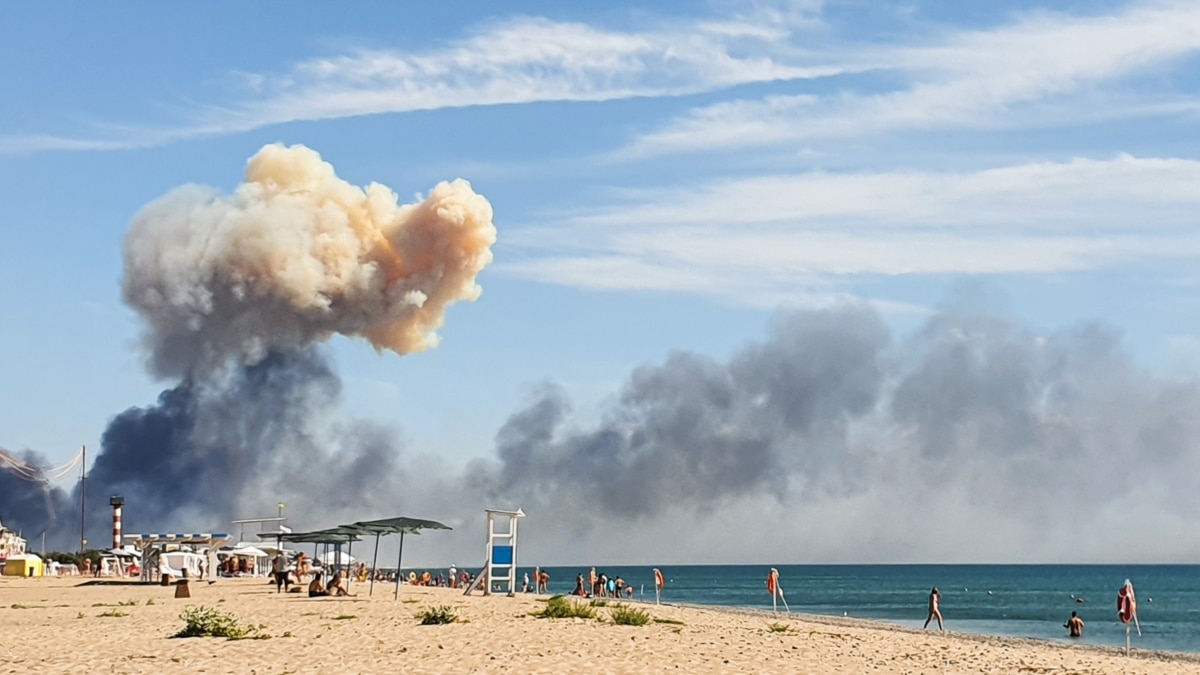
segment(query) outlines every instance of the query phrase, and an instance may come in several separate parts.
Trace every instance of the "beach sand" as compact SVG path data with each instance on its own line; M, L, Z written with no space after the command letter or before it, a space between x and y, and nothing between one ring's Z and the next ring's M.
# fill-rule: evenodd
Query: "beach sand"
M400 601L393 600L394 586L377 583L373 597L366 598L367 584L353 584L354 598L309 598L294 594L277 594L265 579L223 579L214 584L191 582L191 598L174 598L174 587L104 583L81 585L91 580L72 577L36 579L0 578L0 673L339 673L951 673L1200 674L1200 656L1134 650L1132 657L1111 649L910 629L860 620L632 603L660 621L643 626L617 626L608 621L610 607L596 608L600 620L534 618L529 614L545 606L534 596L463 596L459 590L402 586ZM184 624L179 615L186 608L204 605L233 615L246 624L257 625L270 639L171 638ZM413 616L423 608L450 605L462 620L454 624L421 626Z

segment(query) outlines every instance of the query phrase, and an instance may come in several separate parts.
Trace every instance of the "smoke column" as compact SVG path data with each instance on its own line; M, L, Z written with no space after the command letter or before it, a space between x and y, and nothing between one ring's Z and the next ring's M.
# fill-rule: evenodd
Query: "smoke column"
M11 453L0 446L0 522L8 529L19 531L28 539L55 528L57 515L68 510L68 497L62 489L53 486L39 467L48 466L46 459L37 452L27 450L18 454Z
M118 493L126 499L125 521L129 532L178 528L225 528L236 516L255 516L282 498L294 517L314 516L326 523L346 515L362 517L400 506L396 482L402 475L394 432L381 425L338 415L342 384L316 345L335 334L366 339L379 351L407 354L435 347L448 305L480 297L476 276L490 263L496 235L490 203L462 180L440 183L418 204L400 204L394 191L375 182L361 189L339 178L331 165L305 146L268 145L248 161L243 184L228 196L196 185L182 186L146 206L132 221L124 243L123 297L146 323L142 341L150 373L178 383L162 393L155 405L120 412L102 435L102 449L88 475L88 489L96 506L88 520L97 530L107 522L105 496ZM58 508L60 524L78 519Z

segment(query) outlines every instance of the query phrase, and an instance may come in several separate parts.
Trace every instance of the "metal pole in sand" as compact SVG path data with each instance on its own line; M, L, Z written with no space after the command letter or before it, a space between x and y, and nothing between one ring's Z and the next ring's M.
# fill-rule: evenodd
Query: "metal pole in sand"
M372 561L372 570L371 579L369 585L369 597L373 592L373 585L376 574L377 566L377 557L380 533L377 531L375 546ZM397 570L397 575L399 574L399 570Z
M779 582L779 571L775 568L771 568L769 572L767 583L768 588L772 595L773 608L773 612L777 612L777 607L778 601L782 601L788 613L790 614L790 607L788 607L782 588Z
M400 532L400 542L397 566L397 580L394 599L398 599L400 587L400 573L404 539L404 531L403 528Z
M777 572L774 567L769 570L767 582L768 589L772 596L773 613L777 613L777 602L778 598L777 589Z

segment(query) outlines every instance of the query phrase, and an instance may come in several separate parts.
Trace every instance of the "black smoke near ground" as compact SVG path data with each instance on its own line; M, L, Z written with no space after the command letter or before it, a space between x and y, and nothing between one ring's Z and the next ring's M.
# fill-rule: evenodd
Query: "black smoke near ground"
M162 393L154 407L129 409L114 418L103 435L102 450L89 477L89 489L103 495L121 494L130 505L127 524L142 531L172 525L179 528L195 522L224 527L234 518L268 514L277 500L289 505L289 515L340 517L352 506L382 501L398 474L398 448L392 431L371 422L338 419L341 382L314 348L293 353L272 352L256 364L240 368L217 380L189 381Z

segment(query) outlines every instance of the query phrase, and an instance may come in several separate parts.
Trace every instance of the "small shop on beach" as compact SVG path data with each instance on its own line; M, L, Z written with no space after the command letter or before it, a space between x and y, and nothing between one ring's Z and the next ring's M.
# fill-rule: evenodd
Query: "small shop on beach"
M3 563L3 576L40 577L45 574L44 563L40 557L34 554L20 554L9 556Z

